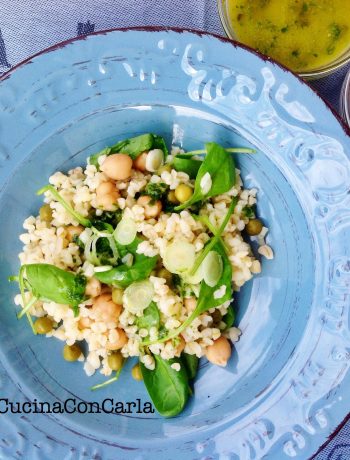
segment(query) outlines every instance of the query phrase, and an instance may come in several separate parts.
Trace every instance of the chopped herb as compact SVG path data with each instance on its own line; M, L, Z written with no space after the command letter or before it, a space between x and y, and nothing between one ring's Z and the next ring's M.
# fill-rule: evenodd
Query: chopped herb
M85 245L84 244L81 240L77 234L75 234L72 239L72 242L78 246L79 246L80 249L84 249Z
M284 33L286 33L287 32L289 27L288 26L284 26L286 27L281 28L281 32Z
M330 35L334 40L338 39L341 33L341 29L339 25L334 23L330 25Z
M168 189L168 187L165 183L161 182L159 183L155 183L149 182L145 188L142 194L144 194L150 196L153 202L154 201L159 200L163 198Z
M112 212L113 211L105 211L99 216L95 215L91 220L93 226L98 229L102 231L104 229L99 227L102 224L108 224L114 229L120 221L121 220L123 211L120 209L117 210Z
M308 11L309 7L309 6L308 4L304 2L302 6L302 13L304 13Z
M243 215L248 218L251 219L255 217L255 205L251 206L246 205L242 210Z

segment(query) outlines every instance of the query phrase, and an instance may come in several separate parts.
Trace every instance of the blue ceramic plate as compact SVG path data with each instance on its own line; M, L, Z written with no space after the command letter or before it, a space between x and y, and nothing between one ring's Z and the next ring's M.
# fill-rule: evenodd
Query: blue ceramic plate
M89 386L102 380L99 374L88 380L80 363L68 364L61 357L62 344L56 340L33 336L25 321L17 321L12 300L17 288L9 284L6 277L18 271L19 234L25 217L37 211L40 201L34 194L53 172L84 164L88 155L124 137L150 131L158 133L187 149L200 148L205 141L215 141L225 145L254 146L259 153L237 157L245 185L259 189L258 213L270 229L268 241L274 249L276 259L263 262L262 274L246 285L237 298L238 320L243 333L229 366L223 369L203 363L195 383L195 395L181 415L173 419L164 419L155 414L132 413L118 414L4 414L0 416L0 458L51 459L224 459L305 459L315 452L345 416L350 406L350 337L349 333L350 239L350 142L340 123L315 93L288 71L233 43L210 36L181 31L128 30L102 33L59 45L35 57L4 76L0 84L1 263L0 380L1 397L14 401L98 401L113 397L117 401L149 401L143 384L133 381L128 371L118 383L91 394Z

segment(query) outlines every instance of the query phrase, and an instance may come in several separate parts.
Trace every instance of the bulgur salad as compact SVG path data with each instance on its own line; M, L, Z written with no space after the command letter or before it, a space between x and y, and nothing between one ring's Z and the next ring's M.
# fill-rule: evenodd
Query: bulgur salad
M30 216L24 222L25 233L19 236L24 246L19 256L21 267L18 275L11 278L19 283L20 293L15 298L15 304L21 308L17 318L27 317L34 333L56 338L64 342L63 357L68 361L81 361L88 377L98 371L109 379L91 389L101 388L117 380L128 357L138 357L139 362L131 369L135 380L143 380L155 407L162 416L171 417L182 411L192 391L191 382L196 376L199 358L205 357L215 365L226 366L241 332L235 325L235 310L232 300L234 292L261 270L261 263L253 254L250 244L242 238L244 234L256 240L259 254L269 259L273 258L272 249L264 243L267 229L255 215L257 189L244 189L239 170L235 168L234 155L238 153L252 153L252 149L240 148L226 149L213 142L205 144L205 149L186 153L178 147L172 147L170 154L162 137L151 133L123 140L89 157L86 168L77 167L66 173L56 172L49 179L49 184L37 192L45 198L38 216Z

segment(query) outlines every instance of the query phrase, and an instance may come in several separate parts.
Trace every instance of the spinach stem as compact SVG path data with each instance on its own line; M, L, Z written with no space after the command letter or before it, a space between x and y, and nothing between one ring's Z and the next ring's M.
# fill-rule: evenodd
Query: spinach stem
M74 210L63 198L55 188L51 185L46 185L39 190L37 191L37 195L41 195L48 191L53 195L53 196L66 210L68 212L82 225L85 227L91 227L92 225L90 220L84 217L79 213Z
M157 343L162 343L167 341L176 337L188 327L191 323L197 316L196 308L187 319L177 328L165 336L161 338L153 340L143 341L140 345L145 346L151 345Z
M197 259L190 273L193 275L197 270L207 255L214 246L219 242L221 242L221 236L224 231L238 201L238 197L234 197L230 205L227 213L222 223L216 233L211 239L201 254ZM163 337L158 339L145 341L141 342L144 347L150 345L157 343L162 343L174 338L184 331L198 315L196 308L187 319L177 328L170 333Z
M215 237L217 234L218 230L211 222L208 216L206 215L199 216L195 215L192 215L193 218L198 221L202 223L208 227L208 228L212 233ZM226 244L220 235L219 240L226 253L229 254L229 250Z
M20 269L18 277L18 281L23 305L25 305L25 285L24 272L26 267L24 264ZM34 335L38 335L34 327L33 321L28 311L26 313L27 319L29 323Z
M256 149L246 148L241 147L243 148L225 148L224 150L230 153L256 153ZM181 153L181 156L190 156L202 154L207 154L206 150L204 149L198 149L200 150L195 150L188 152Z
M114 377L102 383L95 385L90 388L90 390L94 391L102 388L118 380L121 372L123 368L126 361L126 359L125 359L122 364L121 368L117 371Z
M17 314L17 318L20 319L26 314L38 299L37 297L32 297L30 301L25 305L24 306L22 310Z
M25 297L25 293L24 276L24 272L26 268L25 264L20 267L19 276L18 275L19 280L19 283L20 291L22 299L22 303L24 306L26 302Z
M34 334L35 335L37 335L37 333L34 327L33 321L31 316L30 315L28 311L26 314L26 315L29 323Z
M205 247L201 254L199 255L194 264L190 273L192 275L194 275L208 254L215 245L219 240L230 218L233 213L238 200L238 197L234 197L231 203L227 213L222 223L216 233Z

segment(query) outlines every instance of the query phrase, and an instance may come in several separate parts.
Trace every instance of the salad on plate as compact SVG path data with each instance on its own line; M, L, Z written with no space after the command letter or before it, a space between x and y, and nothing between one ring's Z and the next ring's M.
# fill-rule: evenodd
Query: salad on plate
M85 168L77 167L65 173L57 171L49 179L49 183L37 192L45 198L37 216L28 216L23 225L26 232L19 236L24 246L19 256L21 266L18 275L11 278L19 283L20 293L14 299L19 308L18 319L26 316L34 333L56 338L64 342L63 358L68 361L81 361L88 377L98 371L109 379L91 388L102 388L118 380L127 359L137 356L138 362L131 370L135 380L143 380L155 407L162 416L171 417L181 413L192 391L191 385L196 376L199 358L205 357L215 365L226 366L241 332L235 324L235 308L232 295L261 270L261 263L253 254L251 240L256 239L259 254L269 259L273 259L273 251L265 242L267 229L256 215L257 189L245 189L234 159L236 154L251 154L253 150L245 148L225 148L214 142L207 143L204 150L188 152L173 146L169 152L163 137L149 133L120 141L89 157Z

